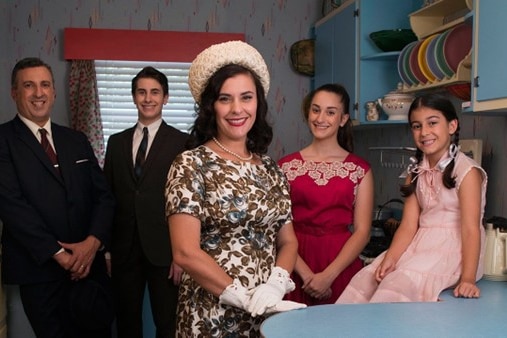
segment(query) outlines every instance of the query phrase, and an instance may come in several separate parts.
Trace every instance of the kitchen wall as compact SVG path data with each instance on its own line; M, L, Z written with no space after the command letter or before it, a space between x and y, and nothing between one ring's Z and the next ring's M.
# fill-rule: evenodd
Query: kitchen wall
M290 64L290 47L295 41L311 38L311 25L321 17L321 1L309 0L290 1L286 0L265 1L249 0L107 0L3 0L0 4L1 11L0 18L0 72L0 122L10 120L16 112L9 94L11 69L18 60L27 56L38 56L52 65L56 79L57 99L53 115L54 121L65 125L69 124L66 78L69 64L63 59L63 31L65 27L122 29L244 33L247 41L258 49L265 58L271 73L271 88L268 96L275 136L269 152L276 157L297 149L307 142L309 135L299 110L300 102L311 86L311 78L294 72Z
M247 41L256 47L265 58L271 71L272 83L268 98L275 136L269 153L275 158L303 147L311 139L300 112L300 101L311 87L311 79L293 71L290 65L289 47L296 41L311 37L311 27L321 16L321 1L311 0L284 0L268 1L246 0L94 0L5 0L0 2L0 71L0 123L11 119L16 111L9 94L10 71L17 60L26 56L39 56L52 65L56 76L57 99L53 119L57 122L67 125L69 121L66 83L68 65L63 59L63 28L68 27L88 27L95 28L227 32L244 33ZM507 184L503 170L507 165L506 116L461 116L461 138L481 138L484 143L484 153L483 164L489 176L487 216L497 215L506 216L507 196ZM371 161L376 183L376 204L382 203L393 197L399 197L398 186L401 182L398 177L402 169L380 166L379 152L368 150L373 146L413 146L407 126L383 126L377 127L358 128L355 132L355 152ZM456 105L459 109L460 101L456 100Z

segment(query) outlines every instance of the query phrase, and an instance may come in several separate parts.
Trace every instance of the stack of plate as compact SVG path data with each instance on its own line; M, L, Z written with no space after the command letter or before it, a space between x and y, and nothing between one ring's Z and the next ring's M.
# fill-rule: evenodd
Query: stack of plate
M441 33L432 35L425 39L413 42L404 47L399 56L397 65L400 77L405 84L409 86L438 82L447 78L451 78L456 72L460 63L470 52L472 44L472 27L468 24L462 23Z

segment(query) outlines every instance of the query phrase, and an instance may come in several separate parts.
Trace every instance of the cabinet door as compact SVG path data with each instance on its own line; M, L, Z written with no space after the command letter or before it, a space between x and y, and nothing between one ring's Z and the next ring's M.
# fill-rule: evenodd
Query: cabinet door
M328 83L339 83L345 86L351 96L355 93L356 61L356 45L355 2L350 2L341 6L323 21L316 24L315 31L316 38L315 47L315 76L314 78L316 87Z
M475 5L475 31L476 37L474 41L475 45L476 53L474 77L478 77L478 86L475 90L475 100L480 102L490 100L503 99L507 98L507 91L506 87L507 79L507 20L504 19L507 12L507 1L503 0L476 0Z
M315 70L314 79L315 87L318 87L323 84L328 83L333 81L334 39L334 35L335 31L334 26L335 22L333 17L315 26Z
M354 105L357 100L358 91L357 72L357 28L356 3L352 3L342 10L337 18L335 26L334 55L334 61L335 65L333 82L338 83L344 86L349 94L351 104ZM349 107L352 119L358 118L354 114L353 107Z
M402 28L405 29L410 28L410 24L408 14L421 7L420 1L379 0L359 0L359 47L360 45L358 76L359 92L357 100L359 122L372 124L383 123L406 123L406 121L400 120L387 120L387 115L381 115L381 120L371 122L366 120L366 113L365 104L369 101L374 101L382 97L389 92L397 89L398 84L401 80L398 72L397 63L399 52L382 52L373 42L370 37L370 33L377 31Z

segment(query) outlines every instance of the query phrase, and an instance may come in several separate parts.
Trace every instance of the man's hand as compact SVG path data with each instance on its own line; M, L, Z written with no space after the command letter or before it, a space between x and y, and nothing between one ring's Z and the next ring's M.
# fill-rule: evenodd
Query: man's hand
M71 266L65 270L71 271L71 279L76 280L85 278L89 274L91 265L95 257L97 251L101 245L100 241L94 236L90 235L84 241L76 243L70 243L58 242L72 257L66 262L66 266ZM57 257L63 255L63 253L56 256Z

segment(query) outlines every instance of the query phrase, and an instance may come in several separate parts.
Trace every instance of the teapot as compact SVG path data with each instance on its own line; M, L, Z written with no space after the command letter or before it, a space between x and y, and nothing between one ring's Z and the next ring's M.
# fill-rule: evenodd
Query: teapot
M415 97L414 95L407 93L403 93L401 90L402 85L400 83L397 90L390 92L377 100L382 109L388 116L388 120L406 120L408 115L409 108Z

